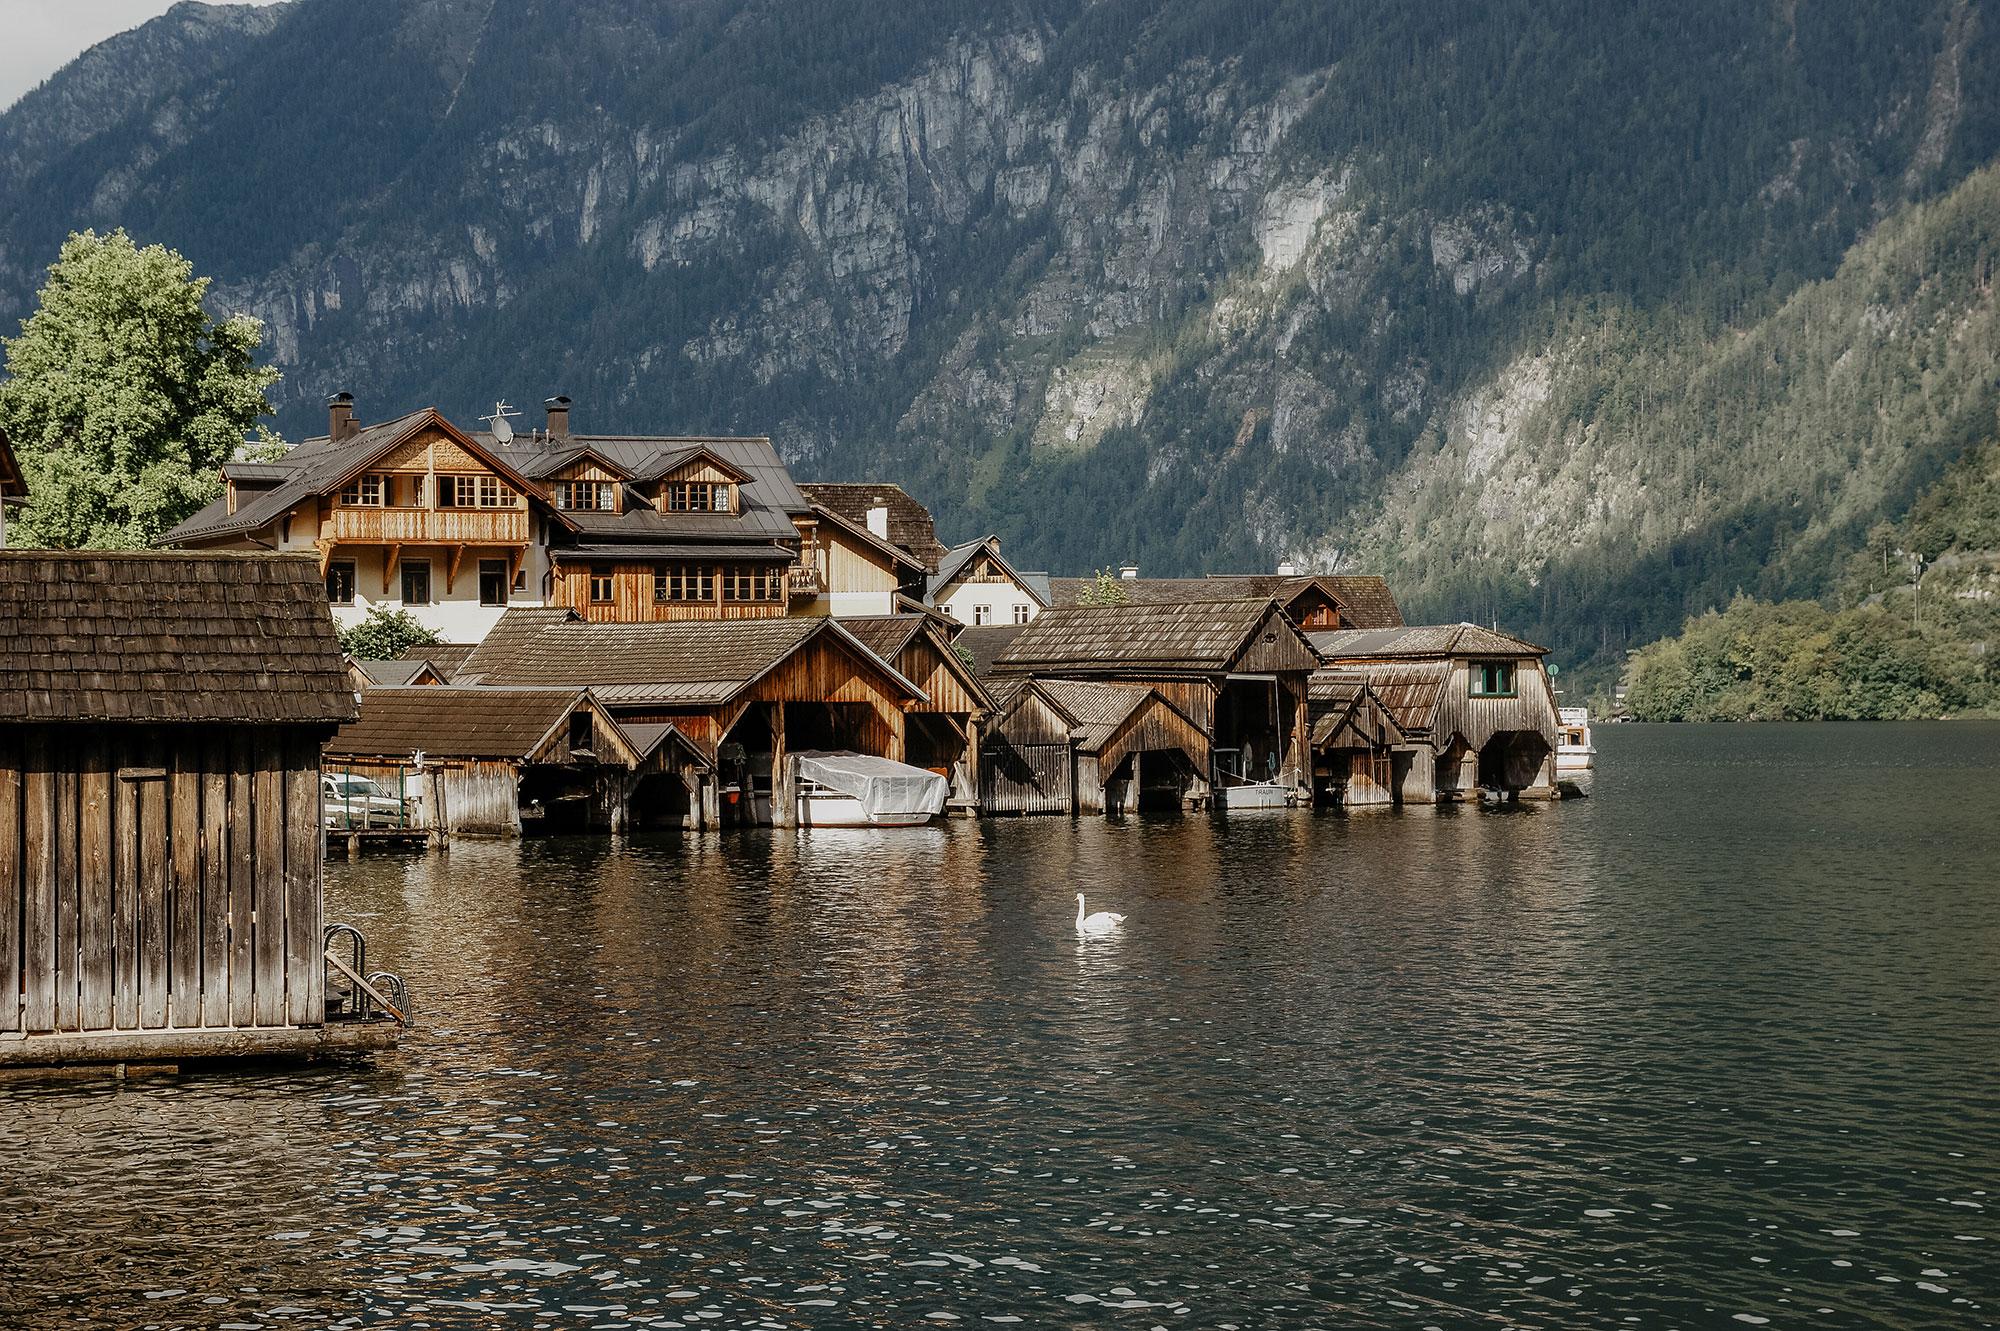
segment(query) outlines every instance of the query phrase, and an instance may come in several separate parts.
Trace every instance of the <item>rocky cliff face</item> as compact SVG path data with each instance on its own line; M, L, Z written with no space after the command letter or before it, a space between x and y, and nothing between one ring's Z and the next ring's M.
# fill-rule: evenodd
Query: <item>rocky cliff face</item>
M37 199L0 210L0 312L20 314L63 229L122 224L178 247L218 278L217 301L265 319L290 431L316 429L321 396L347 388L383 414L429 400L460 414L564 390L591 428L768 431L808 477L896 476L933 507L953 538L998 529L1022 562L1069 571L1135 557L1157 573L1266 566L1281 556L1389 572L1426 613L1498 613L1603 643L1703 592L1686 579L1587 613L1576 587L1730 522L1731 468L1604 394L1669 395L1675 373L1710 366L1733 340L1778 338L1784 299L1835 273L1854 239L1910 202L1948 189L1997 146L1991 42L1973 2L1907 4L1880 17L1695 14L1718 32L1698 49L1645 51L1582 6L1560 30L1478 57L1483 8L1367 6L1296 35L1277 30L1282 7L1250 4L1234 28L1198 4L1023 5L1005 20L912 4L930 26L880 34L881 77L833 96L770 71L838 57L787 27L787 0L562 6L521 0L298 0L282 12L190 6L92 53L0 121L0 166ZM1805 486L1825 540L1910 490L1889 461L1871 472L1804 438L1750 454L1765 498ZM729 58L771 92L720 130L683 94ZM1756 133L1677 162L1713 99L1741 102ZM1729 549L1731 571L1782 565L1781 521ZM1568 68L1569 91L1521 92L1496 69ZM1878 50L1831 49L1840 23L1879 29ZM1971 412L1985 383L1975 366L1959 374Z

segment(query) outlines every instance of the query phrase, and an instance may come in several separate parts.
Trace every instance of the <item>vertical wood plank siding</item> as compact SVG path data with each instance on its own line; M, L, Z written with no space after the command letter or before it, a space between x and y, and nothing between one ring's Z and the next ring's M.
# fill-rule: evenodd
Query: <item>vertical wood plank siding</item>
M320 943L322 839L318 735L261 725L222 738L194 727L0 725L0 1029L32 1033L184 1027L316 1025L324 1021L324 979Z

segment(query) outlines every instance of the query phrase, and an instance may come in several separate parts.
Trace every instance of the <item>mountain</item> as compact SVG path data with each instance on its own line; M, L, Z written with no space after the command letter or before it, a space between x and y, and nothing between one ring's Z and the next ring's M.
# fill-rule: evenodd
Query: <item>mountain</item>
M317 432L323 395L350 389L371 416L431 403L460 418L563 391L592 429L770 432L803 479L898 478L957 540L991 529L1019 563L1072 572L1132 559L1157 575L1268 568L1280 557L1389 575L1416 615L1503 620L1592 669L1734 594L1831 595L1848 552L1994 425L1992 161L2000 150L2000 25L1975 0L1606 6L1575 0L917 0L872 8L819 0L296 0L265 18L189 5L88 54L0 119L11 183L0 195L0 317L20 317L67 230L118 225L176 247L217 280L216 301L266 319L288 434Z

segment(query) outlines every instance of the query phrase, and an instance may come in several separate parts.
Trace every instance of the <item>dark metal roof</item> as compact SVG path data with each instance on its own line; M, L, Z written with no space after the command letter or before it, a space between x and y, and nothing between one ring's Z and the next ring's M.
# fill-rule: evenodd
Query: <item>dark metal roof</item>
M938 593L953 581L976 556L984 552L1019 586L1045 607L1053 604L1052 581L1045 573L1024 573L1018 570L1000 553L998 537L989 536L953 547L940 558L936 569L927 582L927 597L934 601Z
M363 693L359 718L342 727L326 747L328 757L355 756L395 757L422 751L425 756L525 760L589 697L582 688L463 688L446 686L376 687Z
M631 544L594 544L552 548L548 553L556 563L660 562L674 560L732 561L747 563L791 564L797 561L797 552L772 544L676 544L635 542Z
M547 686L588 686L605 703L655 702L670 706L704 707L724 702L755 682L820 634L834 634L861 659L878 665L895 686L924 701L923 692L832 619L784 618L630 624L581 622L569 610L508 609L467 662L458 679L488 685Z
M1453 625L1367 630L1339 630L1308 633L1308 637L1323 656L1339 659L1355 659L1372 657L1545 656L1549 649L1506 634L1469 623Z
M0 551L0 721L339 722L355 716L355 704L316 560L293 556L118 552Z
M1060 607L1046 610L1025 626L996 662L996 669L1012 673L1059 673L1065 667L1127 667L1211 673L1228 669L1255 630L1276 610L1268 599L1206 602L1146 603L1105 607Z
M1316 583L1345 608L1347 617L1356 628L1393 628L1405 623L1385 579L1374 575L1274 575L1219 575L1195 578L1147 578L1119 579L1118 584L1132 604L1270 598L1286 606ZM1080 592L1094 591L1098 580L1091 578L1049 578L1051 604L1074 605Z

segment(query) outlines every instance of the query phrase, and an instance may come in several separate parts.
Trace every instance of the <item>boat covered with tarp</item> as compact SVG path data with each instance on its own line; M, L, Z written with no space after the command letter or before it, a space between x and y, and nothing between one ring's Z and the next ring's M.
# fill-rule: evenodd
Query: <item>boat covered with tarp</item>
M799 784L799 821L802 826L910 826L922 824L941 813L950 794L949 780L937 772L870 755L841 751L801 751L795 755Z

